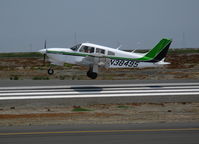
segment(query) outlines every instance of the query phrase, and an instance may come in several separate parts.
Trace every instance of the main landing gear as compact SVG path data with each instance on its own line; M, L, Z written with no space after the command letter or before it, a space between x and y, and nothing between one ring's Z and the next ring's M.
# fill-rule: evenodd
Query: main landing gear
M90 70L87 72L87 76L92 79L96 79L97 77L97 73L94 72Z

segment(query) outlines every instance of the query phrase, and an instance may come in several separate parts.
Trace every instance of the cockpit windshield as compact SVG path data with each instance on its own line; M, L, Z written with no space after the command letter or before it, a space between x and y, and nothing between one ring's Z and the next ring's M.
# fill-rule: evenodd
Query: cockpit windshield
M79 45L76 45L70 48L71 49L74 51L77 51L81 45L82 44L77 44Z

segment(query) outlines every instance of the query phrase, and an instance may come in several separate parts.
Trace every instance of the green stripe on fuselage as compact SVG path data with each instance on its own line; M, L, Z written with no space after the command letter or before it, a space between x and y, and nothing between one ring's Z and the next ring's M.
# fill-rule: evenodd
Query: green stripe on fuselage
M84 56L82 57L91 56L89 54L77 53L68 52L58 51L47 50L47 53L54 54L68 55L77 56Z
M79 53L74 53L68 52L58 51L54 51L48 50L47 53L54 54L66 55L75 56L80 56L84 57L89 56L94 57L94 55ZM109 56L105 56L103 57L112 59L127 60L131 60L140 61L151 60L147 57L144 57L136 59L134 58L119 57Z
M66 55L75 56L80 56L84 57L89 56L94 57L94 55L81 53L74 53L70 52L56 51L47 50L47 53L54 54ZM129 60L135 60L137 59L131 58L120 57L108 56L103 56L106 58L114 59Z

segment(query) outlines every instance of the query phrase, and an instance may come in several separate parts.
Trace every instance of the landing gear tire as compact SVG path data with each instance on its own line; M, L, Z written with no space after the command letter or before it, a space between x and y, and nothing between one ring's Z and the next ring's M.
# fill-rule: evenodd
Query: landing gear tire
M92 79L96 79L97 77L97 73L89 71L88 70L87 75L88 77Z
M49 75L53 75L54 74L54 70L50 68L49 70L48 68L48 73Z

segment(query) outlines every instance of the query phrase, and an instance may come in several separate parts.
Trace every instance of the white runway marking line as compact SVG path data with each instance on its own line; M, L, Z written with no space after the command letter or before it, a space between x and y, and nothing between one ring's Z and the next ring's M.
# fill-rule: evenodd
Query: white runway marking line
M26 96L10 97L0 97L0 100L12 100L33 99L48 99L65 98L88 98L105 97L126 97L130 96L134 97L139 96L139 97L146 96L171 96L176 95L174 96L181 95L199 95L199 92L191 92L193 93L187 92L183 92L185 93L152 93L136 94L115 94L93 95L66 95L68 96L64 95L60 95L48 96L30 96L24 97Z
M160 92L158 93L167 92L199 92L199 89L180 89L176 90L178 89L174 90L176 89L172 90L143 90L145 91L141 90L134 90L122 91L124 90L116 91L96 91L80 92L75 92L77 91L71 92L43 92L27 93L0 93L0 96L14 96L31 95L55 95L66 94L64 95L77 94L79 95L84 94L109 94L116 93L114 94L121 93L133 93L131 94L136 93L155 93Z

